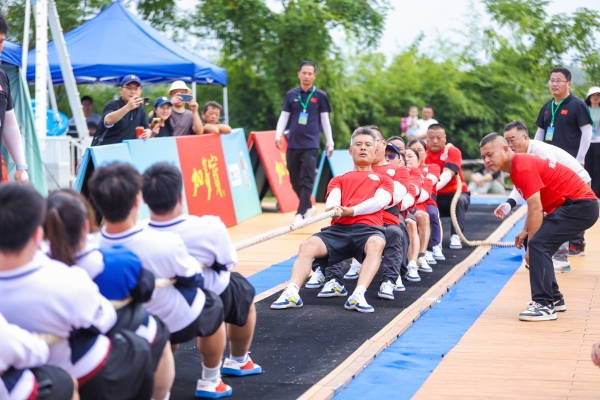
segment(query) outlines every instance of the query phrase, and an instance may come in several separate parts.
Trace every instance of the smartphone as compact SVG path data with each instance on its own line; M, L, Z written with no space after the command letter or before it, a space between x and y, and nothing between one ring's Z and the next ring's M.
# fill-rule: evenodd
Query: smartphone
M148 106L150 103L150 98L148 97L143 97L145 98L141 98L143 99L143 104L141 105Z
M155 117L157 118L153 118L150 124L152 130L153 129L155 128L157 124L159 124L162 120L161 118Z
M182 93L178 94L179 95L183 102L188 103L193 99L192 95L186 94L180 94Z

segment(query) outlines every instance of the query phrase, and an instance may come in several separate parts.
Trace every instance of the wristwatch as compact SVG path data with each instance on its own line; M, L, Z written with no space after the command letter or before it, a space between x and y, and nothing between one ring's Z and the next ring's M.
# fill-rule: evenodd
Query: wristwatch
M23 170L28 171L28 165L26 164L19 164L17 165L16 166L16 170Z

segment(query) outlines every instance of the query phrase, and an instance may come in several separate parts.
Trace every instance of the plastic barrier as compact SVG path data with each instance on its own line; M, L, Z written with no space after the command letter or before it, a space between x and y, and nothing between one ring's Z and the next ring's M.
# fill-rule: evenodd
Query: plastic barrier
M259 214L262 212L255 179L253 174L245 136L243 128L232 130L231 134L220 135L221 142L229 177L229 186L232 196L237 224Z
M328 183L333 177L341 175L353 169L354 165L348 150L334 150L334 151L331 157L327 159L325 151L323 153L319 165L316 181L313 190L313 195L316 200L323 203L325 197Z
M214 215L219 216L227 227L237 224L230 187L228 179L227 169L219 135L213 134L198 136L184 136L175 138L177 145L189 213L195 215Z
M287 142L284 138L282 149L278 149L275 145L275 131L264 131L262 132L251 132L248 141L248 146L260 200L265 196L269 188L271 189L278 202L280 212L288 212L296 210L299 204L299 200L292 188L290 181L286 158Z
M124 143L87 148L81 161L79 167L76 180L73 187L77 191L81 192L85 197L89 198L87 182L95 169L103 165L116 161L128 162L133 164L128 145Z

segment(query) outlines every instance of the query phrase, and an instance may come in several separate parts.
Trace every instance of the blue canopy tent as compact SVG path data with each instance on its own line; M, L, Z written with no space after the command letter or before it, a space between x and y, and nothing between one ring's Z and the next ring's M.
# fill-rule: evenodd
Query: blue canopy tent
M22 47L19 45L5 40L3 50L0 56L3 64L8 64L12 66L21 67L22 57Z
M130 12L120 2L115 1L95 17L68 33L64 35L72 67L76 82L81 84L92 83L118 84L123 77L130 74L135 74L148 83L170 82L179 79L189 82L226 86L227 82L226 70L213 64L183 48ZM55 85L64 83L54 40L48 46L48 59L52 81ZM35 51L31 51L28 56L27 78L29 82L34 82L36 61Z

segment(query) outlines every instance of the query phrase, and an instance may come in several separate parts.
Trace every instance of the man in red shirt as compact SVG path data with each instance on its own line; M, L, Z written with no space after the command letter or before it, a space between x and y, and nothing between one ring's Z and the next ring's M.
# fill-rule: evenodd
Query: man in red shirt
M458 224L463 232L465 228L466 216L470 202L470 193L465 182L462 171L462 155L459 149L450 145L446 157L445 153L446 141L445 127L441 124L433 124L428 128L427 135L427 157L424 164L437 164L440 168L442 172L436 185L437 193L437 203L440 217L449 217L452 199L457 189L455 179L457 172L462 182L462 192L458 201L456 209L456 213ZM451 228L450 249L461 249L462 245L452 223Z
M506 140L495 132L483 138L480 144L481 155L487 167L494 172L501 171L509 173L515 187L528 204L528 213L524 228L515 238L515 244L519 249L526 245L525 258L530 267L530 281L532 300L528 305L528 309L519 315L519 319L527 321L557 320L557 311L566 311L566 306L555 279L552 257L561 244L594 225L598 218L599 213L597 199L590 187L571 169L558 162L527 153L516 154L509 148Z
M328 185L326 200L326 210L336 210L337 214L332 219L332 224L302 243L292 269L290 283L278 299L270 305L272 309L298 308L304 306L299 294L299 288L309 276L313 259L318 259L322 270L337 263L353 257L363 264L355 291L345 303L345 308L365 312L375 311L365 300L364 293L378 270L385 243L384 215L383 208L393 202L394 184L389 176L376 173L370 168L378 152L376 135L370 128L360 127L352 135L349 151L354 163L354 169L346 174L333 178Z

